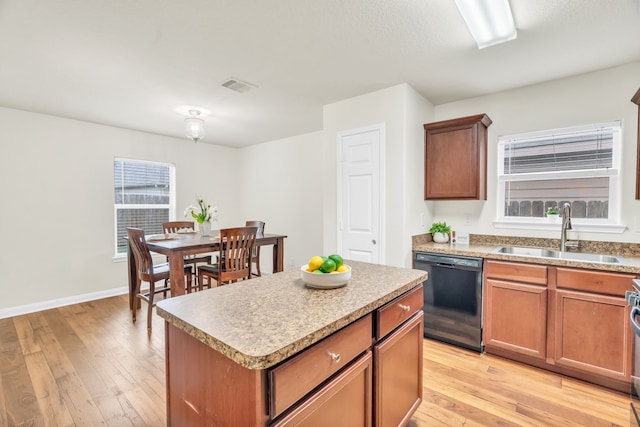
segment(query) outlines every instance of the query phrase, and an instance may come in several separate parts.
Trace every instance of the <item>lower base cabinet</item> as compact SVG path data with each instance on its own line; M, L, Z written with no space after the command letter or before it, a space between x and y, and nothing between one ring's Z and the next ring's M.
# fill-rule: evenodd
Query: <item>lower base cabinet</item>
M423 289L420 285L275 366L264 370L253 370L245 368L171 324L165 323L167 374L167 426L266 427L300 426L311 427L387 427L406 426L422 400Z
M546 357L547 297L548 292L546 286L491 279L486 279L485 284L485 332L484 341L489 353L493 347L521 354L544 361Z
M627 302L622 298L571 291L558 290L556 296L555 338L553 360L555 365L577 370L623 382L629 382L631 355L629 336L631 332Z
M422 401L422 371L423 363L422 349L424 321L424 315L421 311L399 329L379 344L374 347L375 361L375 373L376 383L374 399L375 405L375 427L381 427L406 425Z
M635 275L602 271L487 260L484 265L485 295L484 301L485 319L484 339L486 352L546 369L613 389L628 393L630 389L632 333L629 320L630 308L624 298L625 290L631 290Z

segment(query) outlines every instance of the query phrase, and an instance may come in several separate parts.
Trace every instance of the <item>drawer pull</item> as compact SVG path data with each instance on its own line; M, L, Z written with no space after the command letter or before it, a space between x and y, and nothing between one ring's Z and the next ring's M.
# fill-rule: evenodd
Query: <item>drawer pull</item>
M328 353L333 360L334 362L338 363L340 360L341 356L342 355L331 352L328 352Z
M400 308L404 311L410 311L411 308L410 305L408 305L398 304Z

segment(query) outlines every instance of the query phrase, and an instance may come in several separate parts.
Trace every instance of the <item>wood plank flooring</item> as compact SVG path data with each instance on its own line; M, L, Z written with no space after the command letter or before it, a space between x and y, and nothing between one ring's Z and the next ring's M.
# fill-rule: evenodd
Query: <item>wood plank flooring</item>
M162 319L154 315L153 335L148 339L144 317L135 325L131 323L127 295L0 320L0 426L165 426L164 336ZM426 339L424 349L424 401L410 422L411 427L440 426L629 426L629 399L626 395L488 355L483 355Z

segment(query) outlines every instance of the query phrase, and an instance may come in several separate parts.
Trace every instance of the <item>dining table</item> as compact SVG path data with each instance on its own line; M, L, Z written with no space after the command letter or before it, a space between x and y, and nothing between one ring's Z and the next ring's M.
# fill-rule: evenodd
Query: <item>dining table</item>
M170 292L172 297L185 294L184 256L213 252L219 252L221 248L219 232L214 230L210 236L204 236L197 232L174 233L162 235L151 235L146 237L148 249L153 252L165 255L168 259L170 272ZM265 233L256 236L255 247L273 245L273 272L281 272L284 268L284 239L288 236L279 234L269 234ZM130 247L128 250L128 276L130 309L134 309L135 294L137 282L137 275L135 259Z

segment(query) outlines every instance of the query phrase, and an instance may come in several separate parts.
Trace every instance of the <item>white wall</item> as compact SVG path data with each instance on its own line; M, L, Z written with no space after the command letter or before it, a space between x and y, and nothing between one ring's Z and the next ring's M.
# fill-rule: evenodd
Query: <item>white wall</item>
M241 213L235 189L227 183L227 177L237 169L238 150L173 138L4 108L0 108L0 198L2 205L0 216L2 243L0 247L0 266L2 297L0 301L0 315L5 308L30 306L36 310L39 304L48 304L52 301L64 302L87 294L89 298L121 292L127 287L126 262L114 263L114 227L113 158L120 157L168 162L176 164L177 204L177 219L182 219L182 212L187 205L193 203L196 194L209 198L221 208L220 226L232 225Z
M240 169L242 173L242 210L245 220L265 220L265 233L286 234L285 247L285 269L298 267L306 263L311 256L322 253L322 191L323 187L322 158L322 131L312 133L243 148ZM271 272L272 247L263 247L261 251L261 271Z
M420 179L423 159L420 155L423 138L419 137L421 124L429 119L433 111L430 103L404 83L393 87L325 106L323 111L324 177L323 181L324 189L323 207L324 217L324 253L334 252L337 247L337 132L383 123L385 127L384 168L384 195L386 208L384 214L384 263L388 265L410 266L411 233L419 228L420 209L413 210L420 201L417 190L423 184L408 184L409 180Z
M38 305L78 301L83 295L90 299L123 291L126 287L126 262L113 263L113 160L115 156L175 163L177 172L177 219L181 219L183 209L200 194L222 209L217 228L237 225L239 220L262 219L267 223L267 232L286 233L285 267L302 265L313 254L334 252L337 244L337 175L336 134L341 131L384 123L386 132L385 159L385 264L410 266L411 235L425 233L434 220L447 220L455 229L477 233L531 236L542 232L503 230L492 227L496 209L496 143L500 135L617 119L623 120L623 221L633 227L635 217L640 217L640 203L635 200L635 179L637 107L629 101L640 85L640 62L616 68L448 104L435 106L405 84L324 106L324 130L238 150L206 144L10 109L0 107L0 220L3 244L0 248L0 318L14 307L38 309ZM423 192L424 123L486 112L494 122L489 129L488 201L424 202ZM580 235L581 239L638 242L640 235L633 230L620 234ZM270 260L270 250L264 250L264 259ZM558 238L551 231L543 237ZM467 213L472 224L464 225ZM228 180L236 174L238 181Z
M559 238L559 232L545 231L497 229L491 225L496 216L497 168L497 139L502 135L557 128L620 119L623 125L622 204L622 222L632 229L621 234L603 233L580 233L578 237L586 240L636 242L640 241L640 234L634 231L634 216L640 216L640 202L635 200L635 191L637 140L637 125L638 107L630 101L640 86L640 62L623 66L475 98L436 106L435 111L435 121L482 113L486 113L494 121L488 130L488 192L487 201L432 201L426 203L426 208L436 220L445 220L457 230L481 234L532 236ZM468 213L471 219L471 225L465 225L465 217Z

